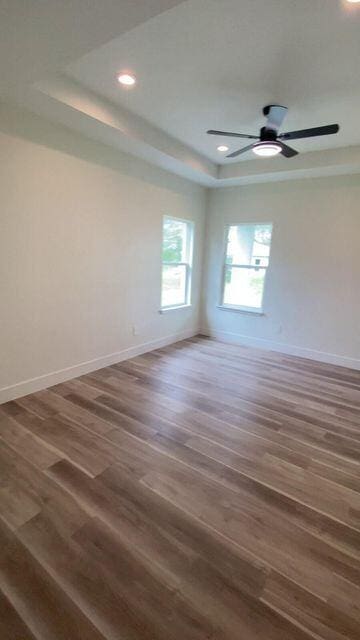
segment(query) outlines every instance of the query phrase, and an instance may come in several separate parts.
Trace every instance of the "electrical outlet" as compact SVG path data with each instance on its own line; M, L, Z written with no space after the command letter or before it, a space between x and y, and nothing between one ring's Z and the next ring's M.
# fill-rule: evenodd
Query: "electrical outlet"
M132 334L133 336L137 336L138 334L138 329L136 325L134 323L132 326Z

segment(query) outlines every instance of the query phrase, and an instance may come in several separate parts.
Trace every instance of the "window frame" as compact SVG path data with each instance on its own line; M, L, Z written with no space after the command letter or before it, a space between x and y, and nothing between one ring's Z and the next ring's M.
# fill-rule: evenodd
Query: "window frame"
M192 285L193 261L193 251L194 243L195 225L194 221L189 219L164 214L162 218L162 232L161 255L160 306L160 311L163 312L191 307ZM167 220L175 221L185 223L187 236L186 240L187 248L187 262L166 262L162 260L162 256L164 243L164 222ZM171 305L162 306L163 290L163 266L185 266L186 279L185 284L185 301L182 303L178 303Z
M251 222L238 222L226 223L224 231L222 265L221 276L220 301L217 307L224 310L234 311L258 315L264 315L264 307L263 305L264 297L267 281L268 270L270 266L270 261L274 227L274 222L253 221ZM267 267L261 266L257 267L252 265L229 264L226 262L229 230L232 226L262 226L264 225L271 226L271 240L269 252L269 262ZM265 271L263 288L260 307L254 307L243 305L231 305L224 302L225 288L225 279L227 267L234 268L239 268Z

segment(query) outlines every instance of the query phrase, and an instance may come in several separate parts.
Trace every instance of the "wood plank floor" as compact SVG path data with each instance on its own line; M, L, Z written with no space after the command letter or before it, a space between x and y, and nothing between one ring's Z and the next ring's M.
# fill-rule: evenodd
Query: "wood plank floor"
M274 353L260 351L197 337L104 369L0 406L0 640L310 640L360 639L360 372Z

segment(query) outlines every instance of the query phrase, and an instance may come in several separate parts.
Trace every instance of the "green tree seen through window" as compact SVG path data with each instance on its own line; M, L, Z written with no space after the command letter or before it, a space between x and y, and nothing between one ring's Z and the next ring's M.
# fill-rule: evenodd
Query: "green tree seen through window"
M165 220L163 227L163 262L174 262L178 263L183 261L184 237L184 223L180 221L170 220Z

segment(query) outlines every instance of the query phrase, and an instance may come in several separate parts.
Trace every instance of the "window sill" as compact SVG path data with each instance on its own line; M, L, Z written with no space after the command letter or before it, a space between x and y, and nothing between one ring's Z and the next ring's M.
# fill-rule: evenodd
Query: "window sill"
M159 311L160 314L165 314L169 312L182 310L186 309L190 309L192 308L192 304L186 304L184 305L180 305L178 306L161 308Z
M262 309L252 309L226 305L217 305L217 308L223 311L233 312L247 315L256 316L265 316L265 314Z

